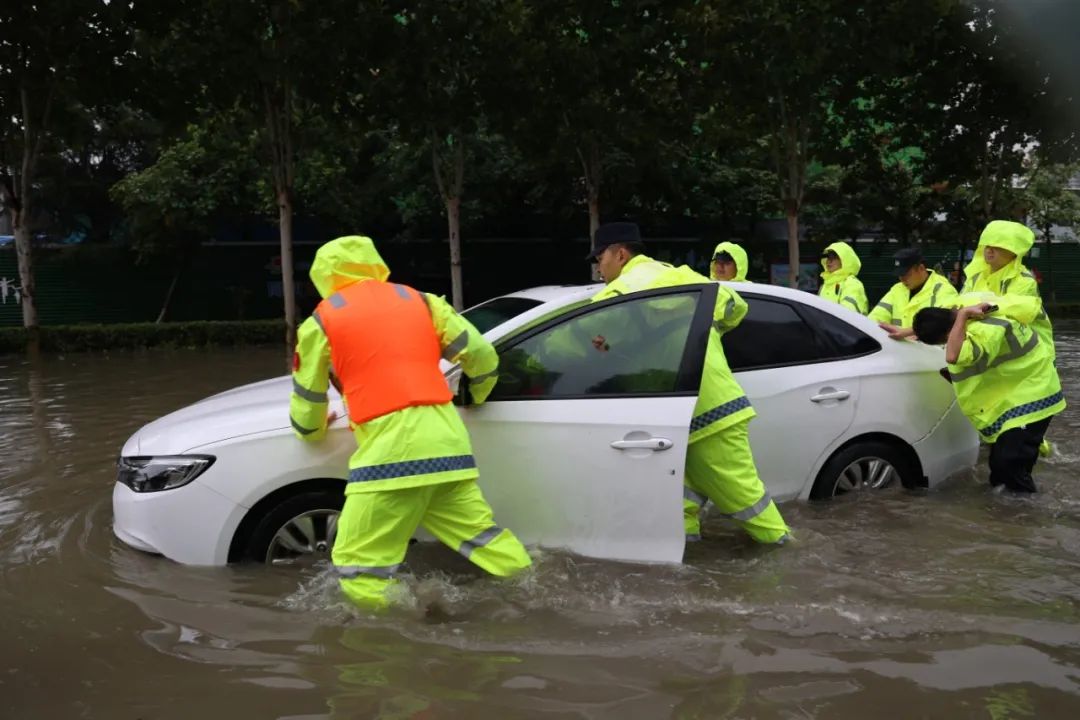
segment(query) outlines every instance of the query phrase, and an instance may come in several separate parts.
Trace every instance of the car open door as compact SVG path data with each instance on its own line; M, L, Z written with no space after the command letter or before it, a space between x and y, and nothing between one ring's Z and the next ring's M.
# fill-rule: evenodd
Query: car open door
M497 523L513 530L524 543L563 548L586 556L635 561L680 562L683 554L682 485L690 421L696 401L716 293L716 285L704 284L636 293L585 306L500 343L500 379L486 404L461 410L472 437L483 491L494 510Z

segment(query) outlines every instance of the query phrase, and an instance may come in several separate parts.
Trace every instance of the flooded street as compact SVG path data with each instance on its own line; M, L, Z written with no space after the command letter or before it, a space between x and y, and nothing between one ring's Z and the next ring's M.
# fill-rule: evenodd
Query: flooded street
M1058 453L1035 471L1041 494L1025 500L990 493L984 466L926 494L891 490L824 504L789 503L782 509L800 541L783 549L754 548L725 523L712 519L683 567L628 566L545 551L530 575L506 585L479 576L450 554L429 547L411 555L410 586L420 602L438 598L446 617L403 608L377 618L344 606L325 567L303 572L258 566L191 568L129 549L111 535L111 493L120 446L140 425L186 404L229 387L281 374L280 350L174 351L50 356L32 368L21 356L0 359L0 718L21 719L408 718L1080 718L1080 324L1061 322L1057 326L1059 370L1071 405L1049 428Z

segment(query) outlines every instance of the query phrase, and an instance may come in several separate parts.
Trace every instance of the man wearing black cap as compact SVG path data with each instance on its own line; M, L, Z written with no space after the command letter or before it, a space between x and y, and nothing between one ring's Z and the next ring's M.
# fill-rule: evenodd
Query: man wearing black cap
M867 317L875 321L895 339L902 339L913 335L912 325L915 316L922 308L935 307L951 308L956 305L958 293L946 278L927 268L920 249L915 246L899 250L894 256L894 271L900 280L881 299Z
M699 511L706 500L712 500L719 511L737 522L759 543L781 544L790 538L790 531L758 476L748 440L748 423L756 413L729 369L720 336L738 325L747 312L747 303L729 287L719 285L697 403L692 417L684 480L684 525L688 542L700 539ZM705 283L709 280L685 265L677 267L648 258L637 225L632 223L610 223L597 228L594 251L588 256L598 264L600 273L607 285L593 298L594 302L648 289ZM609 349L604 337L593 338L593 346L602 351Z

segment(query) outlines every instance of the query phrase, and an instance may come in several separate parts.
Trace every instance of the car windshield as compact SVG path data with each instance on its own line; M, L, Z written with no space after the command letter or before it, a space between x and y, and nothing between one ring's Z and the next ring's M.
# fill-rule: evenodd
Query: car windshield
M488 301L464 311L463 316L471 322L481 333L485 333L495 327L525 312L542 304L540 301L519 297L500 297Z

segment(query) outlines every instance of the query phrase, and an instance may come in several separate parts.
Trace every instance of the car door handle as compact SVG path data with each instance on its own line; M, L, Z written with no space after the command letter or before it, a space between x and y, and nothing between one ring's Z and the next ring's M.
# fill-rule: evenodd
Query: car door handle
M640 440L619 440L611 442L611 447L618 450L645 449L660 451L664 451L673 447L673 443L670 439L658 437L654 437Z
M845 390L831 390L826 392L822 392L809 398L812 402L819 403L832 400L840 401L848 399L850 397L850 393Z

